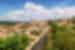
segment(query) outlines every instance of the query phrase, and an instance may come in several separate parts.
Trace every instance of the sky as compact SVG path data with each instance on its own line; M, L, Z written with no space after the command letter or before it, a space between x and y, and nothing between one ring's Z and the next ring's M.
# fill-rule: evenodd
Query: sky
M75 0L0 0L0 21L7 21L5 20L10 21L22 21L37 20L48 20L52 19L65 18L70 18L71 16L75 16Z

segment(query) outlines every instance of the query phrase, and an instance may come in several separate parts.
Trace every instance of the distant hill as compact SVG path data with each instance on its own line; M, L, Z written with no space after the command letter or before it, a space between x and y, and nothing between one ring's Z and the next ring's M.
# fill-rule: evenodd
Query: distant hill
M31 23L29 22L18 21L0 21L0 26L1 24L4 25L13 25L19 23Z
M16 24L16 22L6 21L0 21L0 24Z

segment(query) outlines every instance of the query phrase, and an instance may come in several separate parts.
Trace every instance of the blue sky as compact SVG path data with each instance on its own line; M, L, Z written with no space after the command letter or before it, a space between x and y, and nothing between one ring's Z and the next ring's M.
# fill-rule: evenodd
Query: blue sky
M22 9L25 2L25 0L0 0L0 15L4 15L4 13L8 13L6 12L16 9Z
M4 15L12 11L19 10L20 10L24 9L24 5L27 3L33 3L37 5L40 5L46 8L60 7L72 7L72 6L75 7L75 0L0 0L0 16L6 16ZM75 8L73 8L73 9L74 9Z
M73 6L71 5L75 6L75 0L0 0L0 15L4 15L4 13L8 13L6 12L16 9L23 9L25 7L23 7L26 2L34 2L35 4L39 4L44 6L47 7L60 6L58 5L69 6Z

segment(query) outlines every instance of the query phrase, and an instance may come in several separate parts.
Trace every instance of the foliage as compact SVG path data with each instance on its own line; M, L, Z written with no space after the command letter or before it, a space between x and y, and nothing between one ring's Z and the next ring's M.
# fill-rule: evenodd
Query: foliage
M36 35L40 35L40 32L42 31L33 30L31 33L31 34Z
M58 49L56 50L75 50L75 24L74 23L70 24L69 24L66 26L58 26L58 24L53 22L54 23L49 23L49 25L52 29L53 30L52 35L53 40L52 38L53 42L53 48L57 49L56 48Z
M71 20L74 25L75 23L75 16L72 16Z
M28 44L28 37L25 35L18 35L14 34L16 35L9 37L9 36L5 39L0 38L0 50L21 50L25 49L25 48Z

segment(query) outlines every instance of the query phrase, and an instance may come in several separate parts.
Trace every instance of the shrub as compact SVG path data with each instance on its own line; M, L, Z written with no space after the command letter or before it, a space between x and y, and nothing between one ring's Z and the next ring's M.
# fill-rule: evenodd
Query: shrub
M40 35L40 32L42 31L38 31L34 30L31 32L31 34L36 35Z
M0 50L24 50L28 44L28 37L25 35L18 35L14 34L16 35L9 37L9 36L5 39L0 38Z

